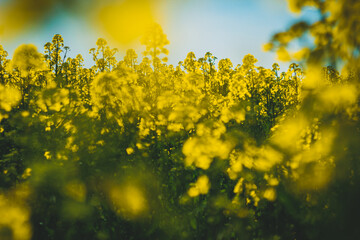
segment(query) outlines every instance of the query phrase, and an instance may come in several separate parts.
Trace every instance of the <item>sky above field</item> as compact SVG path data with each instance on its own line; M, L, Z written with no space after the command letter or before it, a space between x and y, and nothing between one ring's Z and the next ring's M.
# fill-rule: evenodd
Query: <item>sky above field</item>
M167 47L170 51L168 64L176 64L184 59L189 51L193 51L197 58L202 57L209 51L219 59L230 58L234 65L241 63L244 56L249 53L255 56L258 60L257 65L270 68L273 63L277 61L274 53L262 51L262 45L268 41L274 33L285 30L292 23L300 19L305 19L311 21L317 19L317 13L309 8L303 15L295 15L289 12L286 0L217 0L202 0L164 1L158 0L157 4L151 6L154 18L162 27L170 43ZM0 43L11 55L18 45L25 43L31 43L36 45L39 51L43 52L43 45L52 39L53 34L59 34L63 36L65 45L69 46L71 50L67 56L74 57L79 53L84 57L86 66L91 66L92 60L88 49L95 47L96 40L100 37L105 38L111 47L119 47L118 60L123 57L127 48L134 48L140 57L144 49L136 39L126 44L120 43L95 23L97 21L84 16L84 12L70 11L61 7L55 7L47 17L35 24L29 24L16 34L11 37L6 36L7 32L3 30L0 36ZM281 70L285 71L289 63L280 63ZM0 6L6 4L10 0L0 0ZM126 20L130 24L136 20L136 18ZM15 0L22 2L30 0ZM41 3L45 1L36 0Z

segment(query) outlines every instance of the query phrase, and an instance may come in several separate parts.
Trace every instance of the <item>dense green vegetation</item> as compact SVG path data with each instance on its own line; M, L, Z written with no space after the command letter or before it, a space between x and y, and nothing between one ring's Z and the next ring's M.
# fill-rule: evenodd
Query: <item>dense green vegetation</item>
M81 54L73 58L66 57L68 50L61 35L55 35L52 40L44 45L44 54L39 53L34 45L20 45L10 61L8 54L0 45L0 239L356 239L360 233L357 216L360 212L359 117L359 53L360 39L352 27L360 22L358 14L360 5L349 1L291 1L293 10L299 10L307 4L317 7L324 18L312 24L303 22L294 24L288 31L276 34L265 47L269 50L275 50L282 59L298 58L303 67L293 62L286 72L280 72L276 63L269 69L256 66L257 59L250 54L245 56L242 63L236 66L228 59L219 60L209 52L199 59L191 52L176 66L166 64L169 43L160 26L155 24L140 41L147 47L141 62L134 50L130 49L122 60L117 59L117 50L110 47L104 39L98 39L95 48L89 50L95 65L86 69ZM288 43L307 34L313 35L314 44L294 54L287 52Z

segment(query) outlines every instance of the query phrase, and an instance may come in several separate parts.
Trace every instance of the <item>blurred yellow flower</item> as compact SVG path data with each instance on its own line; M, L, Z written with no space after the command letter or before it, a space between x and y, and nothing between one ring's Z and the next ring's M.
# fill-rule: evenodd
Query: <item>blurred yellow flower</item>
M195 197L201 194L207 194L210 188L210 183L208 177L205 175L199 176L196 182L193 187L191 187L188 191L188 195L191 197Z
M21 94L20 94L19 90L10 87L6 87L1 84L0 85L0 110L3 109L3 110L8 112L11 111L12 108L17 105L21 98ZM1 120L1 113L0 115L0 122Z
M29 221L29 211L22 206L17 204L12 201L8 200L4 195L0 195L0 239L24 240L31 239L31 227Z
M276 192L274 188L269 188L267 189L266 189L263 195L264 198L270 201L274 201L276 198Z
M109 194L110 200L112 201L114 209L116 213L126 218L137 218L143 216L147 213L148 207L148 203L143 190L139 187L129 183L122 186L117 186L115 185L111 187Z

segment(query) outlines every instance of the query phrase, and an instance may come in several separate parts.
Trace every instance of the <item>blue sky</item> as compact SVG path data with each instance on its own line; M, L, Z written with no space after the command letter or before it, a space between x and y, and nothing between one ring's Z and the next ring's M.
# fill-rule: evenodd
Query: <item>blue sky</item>
M309 8L303 15L295 15L290 13L285 0L199 0L186 0L184 1L165 1L155 9L159 16L158 21L162 26L170 42L168 46L170 53L168 57L170 64L176 64L185 58L188 52L193 51L198 58L203 56L208 50L219 59L230 58L234 65L241 63L243 57L249 53L254 55L258 60L257 65L269 68L275 61L275 53L262 52L262 45L268 41L274 33L284 30L292 23L298 19L304 19L313 20L317 18L317 13ZM65 42L71 49L69 56L73 57L79 53L83 55L87 66L92 65L92 59L88 52L90 48L95 47L96 38L103 37L108 40L109 45L120 49L118 59L123 58L126 46L119 46L80 16L74 16L59 10L49 21L31 29L12 39L0 39L0 43L11 55L17 46L23 43L34 43L42 53L44 43L51 41L53 35L58 33L62 35ZM140 56L143 49L138 43L128 47L134 47ZM280 63L281 70L285 71L289 63Z

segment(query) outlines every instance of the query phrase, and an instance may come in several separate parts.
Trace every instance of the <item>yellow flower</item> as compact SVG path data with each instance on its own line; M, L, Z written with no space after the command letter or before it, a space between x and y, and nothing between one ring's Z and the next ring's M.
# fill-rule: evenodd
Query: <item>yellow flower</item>
M44 154L45 158L47 159L51 159L51 153L48 151L47 150Z
M0 211L1 215L0 220L0 239L26 240L31 239L31 227L29 223L29 213L27 209L22 206L17 204L12 201L8 200L4 195L0 195Z
M41 71L45 69L45 65L43 57L43 55L37 51L37 47L35 45L29 44L25 44L21 45L15 50L11 63L12 68L16 68L20 70L21 74L21 75L26 76L25 77L29 75L30 71Z
M128 155L131 155L134 151L134 149L130 147L126 148L126 151Z
M3 86L4 85L0 84L0 110L2 109L8 112L15 106L17 105L21 97L20 93L17 89ZM0 119L1 121L1 117Z
M195 197L201 194L207 194L210 188L210 185L208 177L205 175L203 175L199 177L193 187L191 187L188 191L188 195L191 197Z
M276 198L276 192L274 188L270 188L266 189L263 195L265 199L269 200L270 201L274 201Z

